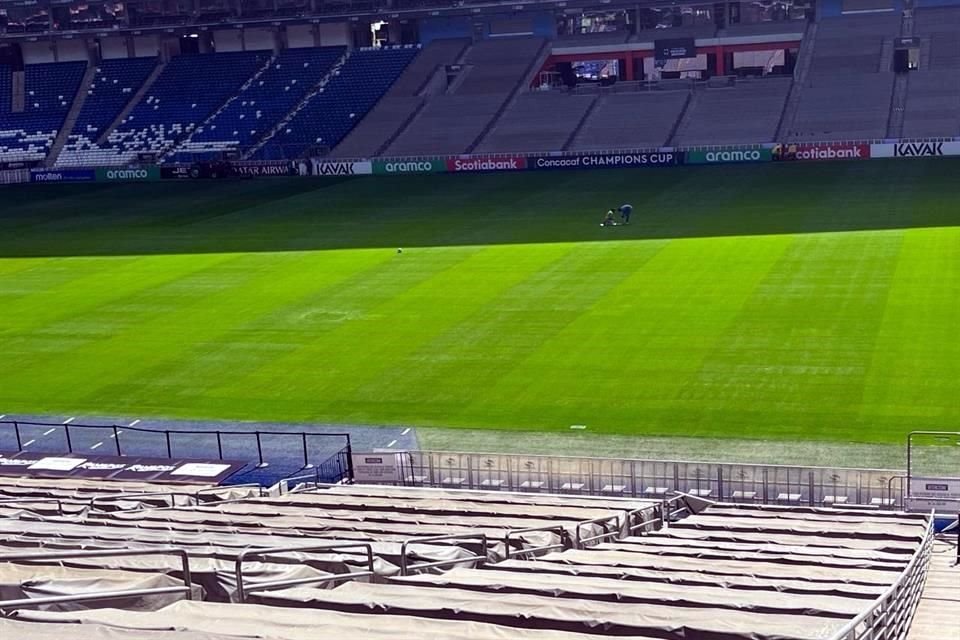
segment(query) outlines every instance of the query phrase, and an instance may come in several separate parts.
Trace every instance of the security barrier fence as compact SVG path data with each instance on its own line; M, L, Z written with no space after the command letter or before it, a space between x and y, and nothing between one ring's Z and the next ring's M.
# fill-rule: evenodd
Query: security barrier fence
M905 472L896 470L837 468L625 459L420 451L398 453L398 476L387 482L404 485L486 490L522 491L657 498L677 491L713 500L749 503L819 506L861 506L869 508L899 509L904 506Z

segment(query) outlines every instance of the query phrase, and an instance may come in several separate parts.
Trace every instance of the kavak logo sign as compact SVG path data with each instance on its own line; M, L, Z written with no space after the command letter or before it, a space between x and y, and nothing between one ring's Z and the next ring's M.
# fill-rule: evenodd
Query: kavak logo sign
M812 161L846 159L867 159L871 157L871 149L869 144L845 144L811 145L783 144L774 147L772 151L774 161Z
M907 158L930 157L953 156L960 155L960 142L917 142L913 143L888 143L871 145L871 157L876 158Z
M944 155L943 148L943 143L901 143L894 146L894 155L897 157L917 157L940 156Z
M372 163L368 161L366 162L331 162L315 159L312 161L313 169L313 175L320 176L337 176L370 175L373 173Z
M462 158L450 159L447 160L447 170L451 172L499 171L521 170L527 168L527 161L526 157L520 156L509 156L507 157L497 157L493 158L487 157Z

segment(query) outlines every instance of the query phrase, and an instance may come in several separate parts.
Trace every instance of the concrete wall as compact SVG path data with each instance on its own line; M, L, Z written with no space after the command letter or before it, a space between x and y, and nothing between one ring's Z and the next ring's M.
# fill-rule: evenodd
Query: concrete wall
M21 47L24 63L28 64L55 62L55 48L54 44L48 41L40 42L28 42L22 43Z
M312 25L289 25L286 29L287 44L288 48L302 48L314 46L314 41L312 29Z
M225 52L242 51L243 49L241 29L227 29L213 32L213 36L216 52Z
M160 52L160 44L159 37L155 35L148 35L144 36L136 36L133 38L134 52L134 57L156 57Z
M349 23L322 23L318 25L320 38L320 46L334 46L347 45L351 44L351 37Z
M249 28L244 30L244 49L248 51L267 50L274 50L274 37L273 30L269 28Z
M70 61L89 61L89 55L85 39L70 39L68 40L61 40L57 42L57 60L61 62Z
M122 37L107 37L99 39L100 47L100 52L101 58L106 59L126 58L128 55L126 38Z

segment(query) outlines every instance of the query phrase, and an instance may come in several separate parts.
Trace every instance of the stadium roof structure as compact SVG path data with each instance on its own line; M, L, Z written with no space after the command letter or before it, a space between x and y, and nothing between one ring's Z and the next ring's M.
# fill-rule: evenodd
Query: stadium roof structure
M119 3L104 0L59 2L55 0L0 0L0 10L33 11L35 16L27 18L27 29L22 32L0 33L0 40L13 41L48 36L91 34L101 36L121 34L136 30L138 35L153 32L176 33L230 26L241 28L367 19L408 19L545 11L567 13L592 9L606 11L619 9L630 10L642 8L675 7L677 3L666 0L460 0L277 0L272 9L250 10L239 0L234 0L217 7L204 7L196 0L190 9L159 15L150 11L123 11L115 14L116 22L112 24L73 25L67 29L45 24L43 18L48 17L53 22L53 8L87 10L93 7L108 5L112 8L138 9L145 4L142 0L129 0ZM789 0L789 4L810 4L802 0Z

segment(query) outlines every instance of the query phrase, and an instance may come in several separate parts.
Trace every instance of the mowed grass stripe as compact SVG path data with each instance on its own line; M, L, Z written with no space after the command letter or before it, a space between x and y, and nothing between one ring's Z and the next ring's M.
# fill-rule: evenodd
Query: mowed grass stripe
M960 422L960 297L960 228L946 229L918 229L905 232L903 245L876 340L859 410L865 424L881 424L895 434L905 427L921 429L934 425Z
M36 268L26 273L13 273L13 285L17 288L12 296L0 295L0 302L3 306L4 322L15 334L29 334L38 329L43 329L58 322L96 313L106 306L117 304L129 297L154 290L164 285L178 282L185 278L236 258L228 255L208 255L204 256L160 256L136 258L78 259L70 260L50 259L45 266Z
M591 430L629 430L634 433L677 432L678 427L661 414L671 411L675 394L700 367L701 362L783 250L789 245L788 237L753 238L747 245L740 239L692 240L672 241L648 261L637 262L634 273L587 308L579 318L500 378L496 385L457 416L457 424L501 423L510 418L518 428L565 429L571 424L587 424ZM633 260L630 251L619 258L628 264ZM727 276L718 281L718 272ZM663 315L669 308L669 321Z
M145 293L143 302L155 305L148 318L129 323L101 340L87 342L73 349L65 349L55 357L42 362L28 363L17 372L18 384L48 384L59 388L58 401L80 410L102 407L121 410L139 401L153 404L149 399L165 393L146 372L164 362L176 368L183 359L189 360L195 346L207 341L218 341L233 327L325 286L355 275L358 269L369 268L383 259L382 253L330 254L323 272L315 273L302 267L310 256L302 254L236 256L218 266ZM132 398L122 383L131 380L151 381L149 395Z
M901 231L868 233L812 234L797 236L757 288L691 383L683 390L683 396L694 410L675 413L685 424L697 422L706 430L717 427L749 437L756 432L779 433L794 439L844 437L850 439L863 430L856 420L862 388L900 247Z
M307 413L303 418L330 419L338 400L353 389L377 377L383 371L398 364L401 358L482 308L502 292L563 255L568 248L557 245L519 254L511 246L463 249L426 249L403 255L399 259L433 262L444 253L462 257L456 264L438 269L432 277L413 287L400 292L351 322L343 324L292 354L277 359L246 378L218 389L216 395L227 394L234 397L248 397L249 393L267 403L300 398ZM291 370L303 371L296 385L278 389L275 382L282 372ZM364 417L351 413L335 413L356 421ZM477 277L483 273L490 274L487 278Z
M110 391L124 394L133 401L153 402L150 397L173 398L163 409L177 414L237 417L231 410L246 406L247 398L237 393L233 385L286 357L293 357L302 349L316 344L343 324L361 318L371 310L392 300L400 291L417 287L440 271L460 263L465 254L451 251L438 252L432 261L407 260L383 250L311 252L296 262L293 276L277 269L277 263L283 263L283 256L257 255L257 262L272 268L266 280L268 286L290 289L290 277L303 284L303 295L288 295L280 302L275 292L267 294L261 313L243 313L216 338L195 342L191 351L179 360L157 363L139 379L130 380ZM268 403L273 396L286 393L286 402L296 401L288 395L297 391L303 377L290 375L299 369L292 368L263 380L253 392L264 398L257 404ZM215 313L221 306L211 300L208 308ZM277 408L264 406L263 417Z
M502 292L472 314L404 357L377 377L343 395L336 405L336 411L364 413L370 417L387 416L392 422L403 422L426 419L437 424L447 423L464 409L465 391L488 389L525 357L578 319L591 304L634 273L635 269L655 255L665 242L638 243L629 263L619 259L624 247L618 243L587 245L567 244L559 257ZM532 247L515 247L508 264L526 252L556 249L551 245Z

